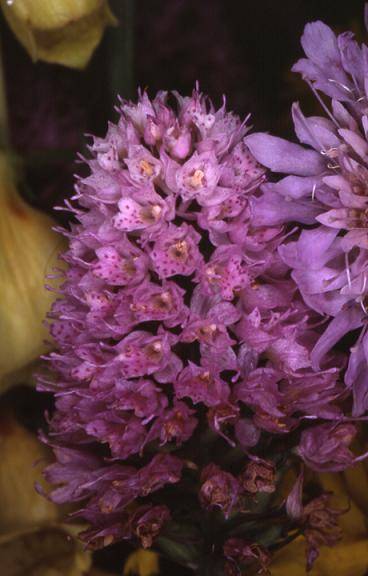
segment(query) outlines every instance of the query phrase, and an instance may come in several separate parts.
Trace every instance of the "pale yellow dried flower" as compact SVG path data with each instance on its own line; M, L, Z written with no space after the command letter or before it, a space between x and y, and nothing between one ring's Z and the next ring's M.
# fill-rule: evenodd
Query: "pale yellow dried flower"
M0 4L10 27L20 42L28 52L34 61L38 60L65 65L74 68L82 68L86 65L102 37L106 26L116 24L116 20L109 7L107 0L0 0Z
M0 537L1 576L86 576L91 565L91 554L83 549L75 537L74 531L66 525L57 525L40 528L35 528L21 532L7 534Z
M50 273L57 260L57 255L63 244L59 236L51 229L54 224L51 218L28 205L17 192L12 172L5 155L0 155L0 326L0 389L3 391L11 374L22 369L36 359L46 350L45 340L47 331L42 323L55 297L54 293L45 289L45 276Z
M158 554L152 551L140 549L130 554L125 563L123 573L124 576L136 575L141 576L154 576L159 574L159 559Z
M40 442L36 436L19 424L13 416L8 413L8 409L0 411L0 449L1 453L0 466L0 534L12 532L46 524L57 520L61 513L57 506L37 493L35 489L35 482L40 483L46 489L45 482L42 477L42 468L47 464L49 457L49 449Z

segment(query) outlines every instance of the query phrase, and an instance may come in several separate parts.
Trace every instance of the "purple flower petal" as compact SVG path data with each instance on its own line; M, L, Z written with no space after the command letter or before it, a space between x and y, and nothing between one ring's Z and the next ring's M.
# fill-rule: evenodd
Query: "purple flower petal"
M325 167L323 157L315 151L306 149L299 145L277 137L261 133L250 134L246 139L247 145L257 160L275 172L284 173L288 173L301 176L312 176L317 175L324 171Z

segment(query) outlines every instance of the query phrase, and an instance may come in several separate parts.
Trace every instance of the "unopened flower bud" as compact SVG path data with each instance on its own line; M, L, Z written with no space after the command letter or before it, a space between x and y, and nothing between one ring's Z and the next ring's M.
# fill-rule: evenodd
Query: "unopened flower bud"
M245 468L240 478L242 488L247 492L251 494L256 494L259 492L268 493L272 493L276 490L275 481L275 468L272 462L263 460L257 461L250 461Z

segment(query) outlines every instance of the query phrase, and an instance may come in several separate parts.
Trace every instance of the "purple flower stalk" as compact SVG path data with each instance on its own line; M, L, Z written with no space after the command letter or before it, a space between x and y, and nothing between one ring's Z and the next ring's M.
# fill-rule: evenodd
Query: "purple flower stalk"
M50 314L50 331L58 349L49 355L50 374L40 377L39 388L55 392L56 409L50 421L48 441L54 448L56 460L46 471L47 480L58 485L49 495L55 502L80 502L77 514L91 525L82 537L94 548L127 538L146 546L175 539L178 527L191 525L199 550L197 557L189 545L188 565L196 567L210 536L200 528L206 518L223 530L222 545L210 549L224 564L223 545L229 570L256 559L265 570L269 554L246 536L247 515L257 502L257 494L275 491L278 463L300 457L315 469L339 470L355 461L348 448L354 425L341 425L337 437L333 428L343 417L341 403L347 392L338 379L340 363L330 361L320 370L320 306L310 311L289 274L291 242L278 250L285 237L284 223L289 213L309 223L322 211L318 172L324 165L325 157L292 144L299 173L310 170L308 176L288 177L294 200L284 199L275 210L279 184L266 184L265 169L255 159L248 146L268 165L276 161L279 143L266 136L246 136L249 128L223 106L218 110L196 90L190 98L160 92L152 102L144 92L136 103L122 102L117 124L110 124L105 138L94 138L90 147L89 176L76 182L75 222L66 233L71 244L63 258L68 264L61 293ZM317 182L314 203L295 191L296 182L305 190L312 180ZM226 527L231 520L245 526L244 538L232 539ZM286 170L294 156L279 153ZM302 256L312 259L326 243ZM316 433L321 446L312 451ZM329 447L321 448L326 436ZM300 425L303 431L297 448ZM303 285L295 278L304 296Z

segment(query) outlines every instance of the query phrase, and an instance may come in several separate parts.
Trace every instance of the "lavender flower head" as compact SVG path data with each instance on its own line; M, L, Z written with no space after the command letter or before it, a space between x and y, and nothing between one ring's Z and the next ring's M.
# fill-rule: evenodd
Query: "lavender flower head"
M362 417L368 409L368 343L367 330L368 308L367 304L368 292L368 98L367 74L368 46L358 44L350 31L337 36L327 25L318 21L306 25L301 43L307 56L295 64L293 70L300 73L310 86L324 111L324 116L304 117L298 103L293 104L292 112L295 130L301 146L267 134L252 134L246 142L257 159L277 173L287 175L278 181L264 185L262 198L253 201L254 222L269 225L284 223L299 223L299 233L278 248L282 259L292 269L292 276L308 305L327 319L324 332L312 351L313 366L316 371L328 365L332 351L341 338L349 334L351 346L345 378L346 389L353 394L352 415ZM366 8L366 24L368 24L368 8ZM303 224L309 224L309 229L303 229Z
M48 356L50 374L40 377L39 388L55 392L56 408L50 422L48 441L54 448L56 462L46 469L47 480L58 485L49 495L55 502L79 502L77 512L91 527L81 535L91 547L101 547L126 538L147 547L156 544L170 554L170 541L190 542L185 551L188 566L197 567L207 552L209 538L205 523L210 521L222 536L209 546L212 554L224 563L226 547L227 567L257 559L265 566L268 551L261 552L253 534L247 535L247 514L256 510L259 493L274 493L278 467L301 457L318 469L341 469L355 460L347 445L354 435L349 428L334 440L330 430L343 415L340 403L346 392L338 379L339 367L332 363L315 371L316 357L310 354L320 338L318 312L310 311L299 293L279 246L285 239L283 204L275 221L265 223L259 213L275 192L259 186L266 181L265 170L251 154L245 138L249 128L223 106L218 110L197 90L188 98L161 92L152 100L143 92L136 103L122 102L117 124L110 124L105 138L94 138L90 147L89 176L76 182L74 222L66 233L70 246L63 258L68 264L60 296L50 314L50 332L58 348ZM322 436L344 445L332 455L333 447L310 455L314 423L318 419ZM234 517L244 528L237 551L229 553ZM318 170L324 160L315 151L306 153ZM296 451L301 423L304 429L300 448Z

